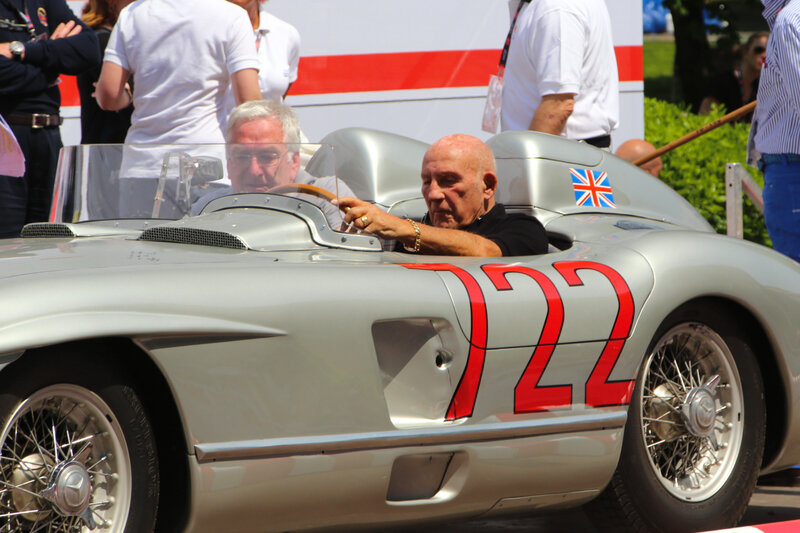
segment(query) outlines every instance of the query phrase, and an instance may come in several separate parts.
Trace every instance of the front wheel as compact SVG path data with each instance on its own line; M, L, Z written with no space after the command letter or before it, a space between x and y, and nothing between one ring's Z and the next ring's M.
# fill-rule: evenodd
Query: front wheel
M620 462L610 484L591 509L609 523L634 531L667 533L717 529L736 525L743 514L756 484L764 443L765 413L762 383L758 366L747 338L727 316L698 306L684 310L668 320L660 330L640 371L628 417Z
M47 531L74 533L98 530L116 533L153 530L158 497L158 476L155 441L143 407L134 391L118 373L99 362L89 363L78 354L60 354L62 357L46 357L17 361L0 374L0 415L3 419L0 435L0 531L28 532Z

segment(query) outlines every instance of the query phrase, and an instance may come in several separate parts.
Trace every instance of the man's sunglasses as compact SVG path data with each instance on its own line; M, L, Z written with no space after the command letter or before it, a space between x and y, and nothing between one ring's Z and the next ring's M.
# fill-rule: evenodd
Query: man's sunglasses
M753 46L752 52L755 54L761 54L765 52L766 50L766 48L762 46L755 46L754 48Z

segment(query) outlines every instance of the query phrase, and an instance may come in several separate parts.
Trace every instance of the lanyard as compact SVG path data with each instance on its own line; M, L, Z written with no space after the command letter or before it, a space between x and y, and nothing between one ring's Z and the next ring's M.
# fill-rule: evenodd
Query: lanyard
M24 25L26 28L32 40L36 40L36 32L30 18L27 13L27 7L23 0L23 5L25 9L25 12L23 12L15 5L11 1L7 0L0 0L4 4L15 13L18 18L24 23L19 26Z
M498 68L498 71L501 75L504 71L507 60L508 55L513 32L514 31L518 16L523 6L532 0L520 0L518 7L512 21L509 32L506 39L502 52L501 57Z

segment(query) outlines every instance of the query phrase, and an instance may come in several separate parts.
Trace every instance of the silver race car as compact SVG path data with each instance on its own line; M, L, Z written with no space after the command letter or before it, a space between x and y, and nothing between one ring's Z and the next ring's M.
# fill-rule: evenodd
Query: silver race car
M391 244L341 225L334 203L339 185L399 216L420 220L425 211L418 175L426 144L370 129L346 129L331 133L307 160L304 173L333 185L327 191L303 183L265 193L238 194L228 182L229 146L71 147L63 151L51 222L26 225L22 237L0 243L0 532L284 531L334 527L353 529L587 505L593 519L621 530L677 532L732 527L744 512L758 475L800 464L800 265L768 248L716 234L691 206L665 185L628 163L590 146L531 132L509 132L489 139L498 162L498 199L508 210L535 214L547 229L551 252L540 256L491 258L426 256L393 252Z

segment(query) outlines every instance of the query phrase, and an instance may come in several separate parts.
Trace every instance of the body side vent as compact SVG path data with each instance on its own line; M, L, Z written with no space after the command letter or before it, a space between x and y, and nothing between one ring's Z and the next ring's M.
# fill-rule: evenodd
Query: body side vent
M161 227L154 227L144 231L138 239L142 241L163 242L217 247L243 250L247 249L245 243L235 236L225 232L202 229L182 227Z

